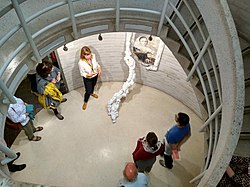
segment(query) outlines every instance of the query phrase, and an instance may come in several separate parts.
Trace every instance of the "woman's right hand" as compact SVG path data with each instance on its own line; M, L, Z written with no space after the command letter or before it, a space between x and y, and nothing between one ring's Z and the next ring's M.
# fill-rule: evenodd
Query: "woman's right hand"
M86 75L89 77L92 77L93 73L92 75L92 72L90 72Z
M86 75L91 78L92 77L98 73L93 73L91 72Z
M55 84L57 83L57 80L54 78L50 81Z

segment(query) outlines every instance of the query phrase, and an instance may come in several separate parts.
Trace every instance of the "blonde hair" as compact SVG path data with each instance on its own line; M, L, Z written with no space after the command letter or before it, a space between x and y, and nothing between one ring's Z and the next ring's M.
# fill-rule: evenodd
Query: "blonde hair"
M85 55L91 54L91 51L89 47L85 46L83 48L82 46L80 57L80 59L85 60L86 60Z

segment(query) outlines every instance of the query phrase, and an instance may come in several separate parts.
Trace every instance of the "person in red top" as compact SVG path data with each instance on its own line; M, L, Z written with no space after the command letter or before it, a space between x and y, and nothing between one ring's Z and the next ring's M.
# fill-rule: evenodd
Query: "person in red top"
M163 145L158 139L155 133L153 132L149 132L146 136L138 139L136 148L132 154L133 155L133 159L138 169L138 172L150 172L156 160L156 156L160 155L164 150L164 146Z

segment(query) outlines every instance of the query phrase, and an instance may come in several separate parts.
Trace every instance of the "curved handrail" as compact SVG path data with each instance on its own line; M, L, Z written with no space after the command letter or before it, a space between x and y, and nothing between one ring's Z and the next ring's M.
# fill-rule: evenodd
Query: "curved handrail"
M212 54L210 48L207 49L207 50L212 67L214 71L215 79L218 91L220 103L221 103L222 99L221 98L221 88L218 74ZM183 0L183 1L188 9L193 19L194 19L198 29L204 42L206 41L206 38L204 33L201 27L201 25L199 21L194 14L187 0ZM216 116L215 121L215 133L214 144L213 151L214 153L217 144L218 138L218 122L219 124L218 120L218 116ZM214 106L214 111L216 111L216 106L215 108ZM206 74L208 74L207 70L206 69ZM213 105L215 106L215 104Z
M218 61L220 73L222 90L222 114L221 129L223 129L223 135L220 134L216 149L211 160L209 167L204 176L200 181L199 186L216 186L225 171L227 166L236 147L238 140L242 123L242 120L244 108L244 77L242 73L243 65L239 42L236 29L227 2L223 0L219 2L215 0L211 0L209 1L196 1L196 4L203 17L205 23L213 43ZM219 28L214 29L214 25L220 25ZM216 18L210 15L221 15Z
M178 30L174 23L166 15L165 17L175 31L178 36L181 40L187 51L193 63L196 61L187 43ZM40 30L33 34L31 38L35 38L41 35L45 32L52 28L69 20L71 17L65 17L52 23ZM204 81L201 74L199 68L196 69L197 73L201 83L207 106L208 112L210 117L215 115L210 108L210 102ZM64 2L60 2L44 9L44 10L38 12L27 19L26 20L27 23L38 17L44 13L51 10L63 5L68 4ZM74 17L79 17L87 15L96 13L112 11L112 12L116 13L116 8L101 8L103 9L98 9L84 12L75 14ZM125 8L119 7L120 11L124 11L141 12L147 13L155 15L161 15L161 12L156 11L147 9L129 8ZM3 69L1 68L0 73L2 77L2 70L9 65L13 59L12 57L17 55L27 44L27 40L18 47L9 59L9 60L4 63ZM225 101L225 93L221 93L220 88L220 83L219 78L217 74L217 70L213 62L213 58L211 58L212 65L215 72L215 77L217 84L219 95L220 101ZM19 25L14 28L0 40L0 47L12 36L22 27ZM213 154L218 154L215 145L211 154L212 135L210 130L210 136L209 151L208 155ZM232 113L232 111L225 109L226 103L223 102L222 108L222 112L223 116L228 113ZM210 87L212 94L213 101L214 111L216 111L216 106L214 93L213 88ZM204 173L206 176L208 172L211 177L211 172L216 169L209 167ZM205 71L208 76L208 80L211 87L211 78L205 65L204 67ZM192 40L195 41L195 38L189 30L186 25L186 29L189 33ZM241 107L242 102L238 101L236 97L236 99L234 99L235 105L240 105ZM204 5L201 5L200 2L197 2L199 11L201 11ZM199 54L201 52L199 48L197 43L193 42ZM211 8L212 1L216 0L211 0L211 2L207 2L205 3L211 6L207 7ZM221 144L222 138L220 135L219 139L219 143ZM215 123L218 124L218 118L215 118ZM208 49L209 56L213 57L212 56L210 51ZM238 119L234 120L234 124L240 120ZM204 34L202 36L204 41L206 40ZM213 125L207 122L211 128ZM225 68L219 66L220 70ZM237 93L240 98L242 94ZM201 29L201 27L197 24L198 28ZM225 86L225 81L224 79L224 84L221 85ZM224 120L221 125L225 124ZM241 85L238 85L242 90ZM178 16L178 11L175 11L177 14ZM173 4L172 6L173 10L174 8ZM242 111L239 111L238 113L238 114ZM235 117L235 114L232 116ZM214 160L212 157L212 161ZM238 44L233 43L236 45ZM208 164L205 165L208 166ZM77 1L72 1L75 2ZM222 62L217 62L220 63ZM216 140L215 143L216 145Z
M193 34L186 23L182 16L181 17L180 13L170 1L170 6L171 6L182 23L187 31L199 55L197 59L200 57L200 59L205 70L208 80L210 90L212 94L213 109L215 112L216 108L216 100L215 96L212 82L211 77L209 73L205 62L202 56L201 56L202 54L199 46ZM212 145L213 144L212 139L213 141L212 134L212 125L210 122L209 129L209 145L208 150L207 157L204 169L205 169L208 167L211 155ZM206 102L207 103L208 115L211 116L212 114L211 108L210 107L210 103L208 99ZM204 79L203 78L200 72L198 65L196 67L196 68L200 81ZM207 92L207 90L203 90L203 94L205 92ZM206 49L205 47L202 48ZM203 45L206 46L206 44ZM216 145L215 144L214 149ZM206 40L208 41L210 40ZM208 42L207 43L208 46ZM197 64L197 62L195 63Z

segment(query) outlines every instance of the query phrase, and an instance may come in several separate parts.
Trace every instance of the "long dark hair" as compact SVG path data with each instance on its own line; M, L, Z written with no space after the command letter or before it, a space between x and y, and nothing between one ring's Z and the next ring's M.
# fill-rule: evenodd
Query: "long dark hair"
M53 67L52 63L48 61L43 60L42 63L38 64L36 68L36 70L39 76L41 76L43 78L47 78L51 71Z

